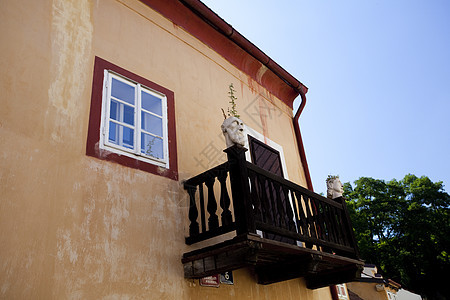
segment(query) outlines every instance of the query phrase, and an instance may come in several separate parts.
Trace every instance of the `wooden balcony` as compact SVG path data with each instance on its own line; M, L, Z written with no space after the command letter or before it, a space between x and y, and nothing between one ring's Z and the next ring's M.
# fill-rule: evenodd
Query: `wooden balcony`
M358 277L364 264L360 259L344 198L331 200L323 197L283 178L266 171L245 160L245 148L234 146L225 150L228 156L228 161L188 180L183 184L189 195L189 236L185 238L188 245L194 244L232 232L236 233L234 238L224 239L218 243L183 254L182 261L186 278L199 278L244 267L252 267L260 284L267 284L304 276L308 287L314 289L332 284L346 282Z

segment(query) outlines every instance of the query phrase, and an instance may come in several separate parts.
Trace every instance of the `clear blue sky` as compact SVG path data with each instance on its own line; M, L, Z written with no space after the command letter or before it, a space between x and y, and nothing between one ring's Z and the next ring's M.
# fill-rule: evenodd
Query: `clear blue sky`
M292 1L284 0L271 1L263 0L202 0L205 4L309 88L307 104L300 118L300 125L313 184L316 192L326 192L325 180L328 174L340 175L342 182L352 182L362 176L366 176L384 180L401 179L409 172L418 176L427 175L432 181L443 181L446 192L450 191L450 0L373 0L369 1L303 0ZM297 107L301 98L296 101Z

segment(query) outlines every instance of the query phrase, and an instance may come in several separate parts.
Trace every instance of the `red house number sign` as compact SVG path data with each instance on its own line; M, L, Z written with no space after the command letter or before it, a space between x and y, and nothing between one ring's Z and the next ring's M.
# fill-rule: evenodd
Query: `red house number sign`
M219 287L220 283L219 274L215 275L204 277L200 279L199 278L199 282L201 286L214 287Z

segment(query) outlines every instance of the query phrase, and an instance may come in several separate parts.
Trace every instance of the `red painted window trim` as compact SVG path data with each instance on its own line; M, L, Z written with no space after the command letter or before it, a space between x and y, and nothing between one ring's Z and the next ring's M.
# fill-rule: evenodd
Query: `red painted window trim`
M99 57L95 57L92 89L90 113L88 131L86 150L86 155L120 164L129 167L141 170L169 178L174 180L178 180L177 152L176 137L174 92L131 72L126 70ZM153 164L126 156L117 154L104 149L100 149L100 131L102 103L104 70L111 70L128 78L166 95L167 99L168 131L169 169L157 166Z

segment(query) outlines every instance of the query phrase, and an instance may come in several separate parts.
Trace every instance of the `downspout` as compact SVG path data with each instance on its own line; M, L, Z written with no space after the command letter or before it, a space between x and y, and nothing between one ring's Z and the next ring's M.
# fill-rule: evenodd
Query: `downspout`
M336 285L332 285L330 286L329 286L332 297L332 300L339 300L339 298Z
M306 96L304 90L300 90L301 103L293 119L295 133L297 141L301 161L304 171L307 184L307 188L312 191L314 191L311 179L310 174L303 143L299 126L299 118L306 104ZM332 298L332 300L339 300L336 285L330 285L329 287Z
M301 161L304 170L307 186L307 188L312 191L313 191L313 187L310 175L308 164L306 158L306 156L303 143L299 126L299 118L306 104L306 92L305 92L301 90L300 89L301 103L293 119L295 133Z

